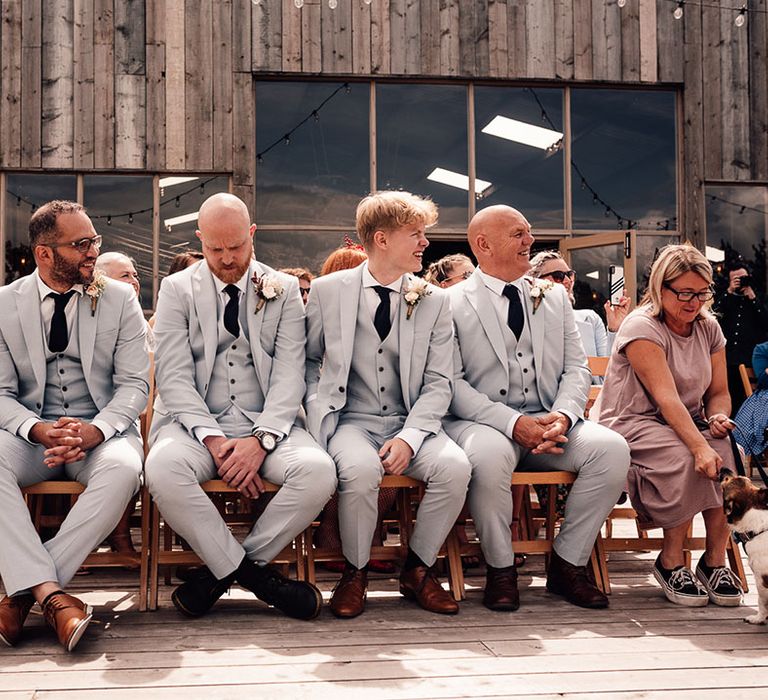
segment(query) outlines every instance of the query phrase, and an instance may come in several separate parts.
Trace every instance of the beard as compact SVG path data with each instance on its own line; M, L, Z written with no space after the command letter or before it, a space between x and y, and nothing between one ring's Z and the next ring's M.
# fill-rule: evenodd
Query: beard
M233 284L239 281L247 271L251 261L249 260L243 264L239 264L228 268L224 268L220 266L214 266L209 262L208 262L211 272L220 280L226 284Z
M70 287L79 284L88 285L93 279L93 269L81 270L80 265L69 261L59 254L57 250L53 248L53 264L50 275L56 282Z

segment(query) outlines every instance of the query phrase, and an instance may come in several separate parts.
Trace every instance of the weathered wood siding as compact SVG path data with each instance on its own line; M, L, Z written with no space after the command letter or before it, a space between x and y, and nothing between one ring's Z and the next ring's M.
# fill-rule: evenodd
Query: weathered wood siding
M236 191L250 201L254 196L255 122L252 76L282 74L567 81L642 85L673 84L683 86L684 210L686 233L697 241L704 217L701 182L706 179L768 179L768 15L751 12L746 27L733 27L733 13L687 4L683 21L673 21L668 0L629 0L622 10L611 0L371 0L340 0L333 11L325 0L305 0L302 10L283 0L159 0L2 0L0 23L0 168L233 172ZM768 10L768 0L751 0L752 9Z

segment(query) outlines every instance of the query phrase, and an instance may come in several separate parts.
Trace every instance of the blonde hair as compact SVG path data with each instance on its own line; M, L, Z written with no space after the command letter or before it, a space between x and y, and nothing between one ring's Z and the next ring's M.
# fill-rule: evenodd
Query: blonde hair
M552 250L545 250L547 251L542 251L533 256L530 260L531 269L530 274L534 277L538 278L541 274L541 270L547 262L554 260L564 260L563 256L558 251Z
M379 230L387 232L411 224L417 223L427 228L433 226L437 222L438 216L437 206L429 199L408 192L394 191L381 191L369 195L360 202L356 211L356 229L358 237L365 248L369 248L372 242L374 233Z
M663 319L662 293L663 288L685 273L692 272L702 277L708 285L712 286L713 280L712 267L704 255L696 248L688 244L668 245L662 248L651 268L648 285L640 304L650 306L651 316ZM710 311L712 300L702 304L698 315L707 317L712 315Z
M444 281L451 278L453 270L460 264L464 263L474 266L470 258L464 254L458 253L446 256L430 264L424 275L425 281L438 286Z

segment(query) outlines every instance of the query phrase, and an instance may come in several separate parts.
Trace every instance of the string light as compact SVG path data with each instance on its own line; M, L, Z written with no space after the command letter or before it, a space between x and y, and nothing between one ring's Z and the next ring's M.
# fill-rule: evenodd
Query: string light
M743 27L746 23L748 13L758 14L768 14L768 9L755 7L750 8L747 0L738 6L717 4L713 1L699 0L666 0L676 4L673 14L674 20L681 20L684 14L684 5L687 5L702 8L711 8L727 12L735 12L734 25L739 28ZM628 0L616 0L616 5L620 8L626 7Z
M619 8L622 8L626 6L626 4L627 0L617 0L617 4Z
M675 20L679 20L683 17L684 11L683 7L684 5L684 0L678 0L677 5L673 13L673 17Z
M131 224L133 223L133 213L129 213L128 218L128 223Z
M304 4L304 0L294 0L294 4L297 9L301 9L302 8Z
M106 221L107 225L111 226L112 222L112 218L111 215L108 215L106 219Z
M329 8L333 10L337 9L338 4L338 0L329 0L328 3Z
M746 19L746 14L748 9L746 4L741 7L734 21L735 27L741 27L745 25Z

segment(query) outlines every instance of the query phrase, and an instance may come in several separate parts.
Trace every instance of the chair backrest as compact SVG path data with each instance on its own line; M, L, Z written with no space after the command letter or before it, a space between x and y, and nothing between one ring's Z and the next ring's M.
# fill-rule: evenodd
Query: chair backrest
M753 369L743 364L739 364L739 372L746 397L751 396L754 392L757 382L756 376Z
M609 357L588 356L587 359L591 375L603 378L607 372ZM587 405L584 415L588 418L589 410L598 397L602 386L593 384L589 389Z

